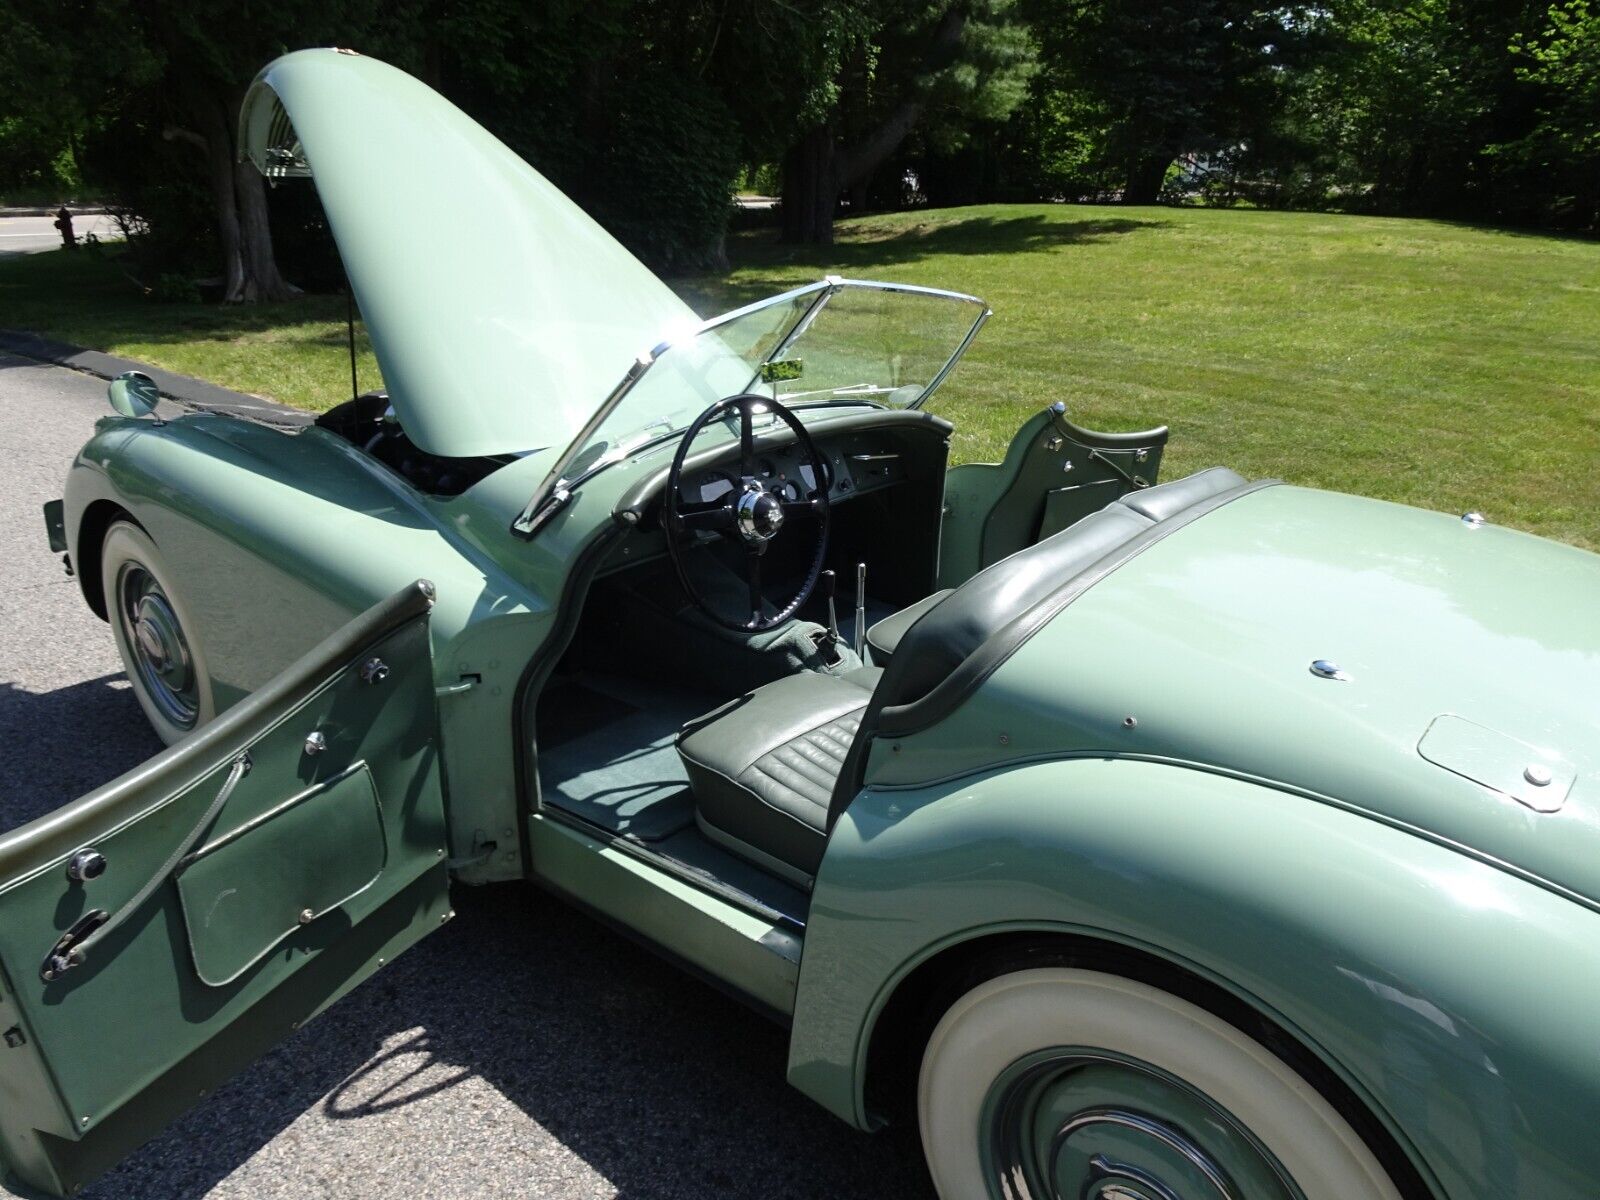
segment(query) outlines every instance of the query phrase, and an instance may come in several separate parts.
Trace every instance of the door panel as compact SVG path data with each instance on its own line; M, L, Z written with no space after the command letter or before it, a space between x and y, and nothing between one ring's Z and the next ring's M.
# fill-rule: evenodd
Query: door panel
M28 826L0 836L0 1161L10 1186L66 1195L158 1131L164 1123L448 917L445 825L427 617L433 589L419 582L376 605L226 715L116 781ZM85 942L81 964L47 969L47 951L88 915L113 914L102 940ZM67 872L75 851L88 847L105 857L103 873L76 883ZM237 761L249 762L217 812L211 812Z
M1082 429L1066 419L1062 404L1041 411L1022 425L1000 464L964 464L947 472L938 587L956 587L984 567L1061 530L1129 492L1156 483L1168 432L1165 427L1129 434L1108 434Z

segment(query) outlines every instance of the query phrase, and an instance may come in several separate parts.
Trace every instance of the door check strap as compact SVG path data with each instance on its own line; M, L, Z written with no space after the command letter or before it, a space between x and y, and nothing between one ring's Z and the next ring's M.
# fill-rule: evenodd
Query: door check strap
M83 963L92 948L103 941L146 903L202 838L226 805L238 784L251 768L249 752L242 752L233 759L228 775L217 794L192 830L145 885L112 915L102 908L91 911L71 927L53 946L42 963L40 975L45 982L50 982Z

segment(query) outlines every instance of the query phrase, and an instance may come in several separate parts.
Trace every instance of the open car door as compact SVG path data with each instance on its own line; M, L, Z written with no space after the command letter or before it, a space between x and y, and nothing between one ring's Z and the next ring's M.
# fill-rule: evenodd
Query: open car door
M449 917L445 822L428 623L433 587L420 580L360 615L244 702L135 770L37 821L0 836L0 1175L7 1189L65 1197L148 1139L183 1110Z

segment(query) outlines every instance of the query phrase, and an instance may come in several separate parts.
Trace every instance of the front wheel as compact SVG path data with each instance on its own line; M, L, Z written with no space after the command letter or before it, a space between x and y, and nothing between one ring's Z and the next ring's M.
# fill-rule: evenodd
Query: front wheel
M102 547L101 568L107 614L128 677L141 708L164 743L172 745L216 715L204 654L195 634L194 623L152 539L136 524L120 520L109 527Z
M924 1052L918 1091L919 1124L930 1172L944 1200L1353 1200L1400 1200L1400 1192L1358 1134L1328 1102L1289 1065L1240 1030L1190 1002L1136 981L1080 968L1020 970L985 982L962 996L939 1021Z

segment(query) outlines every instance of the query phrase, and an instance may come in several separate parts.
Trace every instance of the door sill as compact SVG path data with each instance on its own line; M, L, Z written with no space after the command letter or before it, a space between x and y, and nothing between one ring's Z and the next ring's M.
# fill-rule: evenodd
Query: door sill
M717 878L705 869L662 852L662 848L582 827L582 821L546 810L529 818L529 839L535 881L604 920L781 1023L787 1024L792 1016L804 928L803 920ZM696 830L683 834L701 839Z

